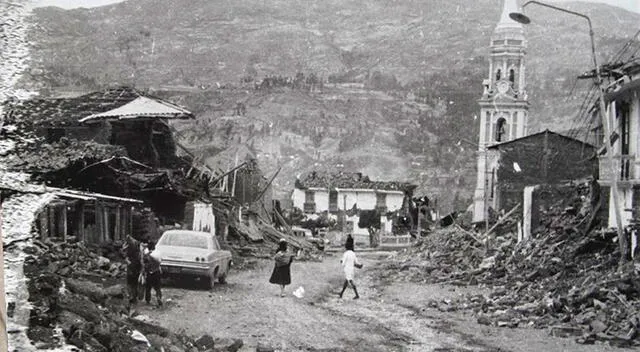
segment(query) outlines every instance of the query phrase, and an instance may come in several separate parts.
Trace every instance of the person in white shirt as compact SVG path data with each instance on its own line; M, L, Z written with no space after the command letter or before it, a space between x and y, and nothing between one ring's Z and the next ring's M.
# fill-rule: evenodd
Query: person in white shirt
M343 294L348 286L351 285L355 293L354 299L360 299L356 286L354 282L354 274L355 268L360 268L363 266L358 261L355 253L354 252L354 246L353 239L350 235L346 242L345 246L346 250L343 255L341 262L345 276L345 279L342 290L339 296L342 299Z

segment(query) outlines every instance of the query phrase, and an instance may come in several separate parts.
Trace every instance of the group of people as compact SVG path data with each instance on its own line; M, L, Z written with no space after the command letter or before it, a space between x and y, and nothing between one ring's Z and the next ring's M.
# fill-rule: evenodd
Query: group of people
M151 302L151 291L155 290L158 306L162 306L161 278L162 274L161 265L161 259L155 252L155 242L146 239L141 242L130 236L127 236L123 249L127 265L127 284L129 295L129 303L134 304L140 299L144 299L149 305Z
M291 278L290 267L295 256L287 251L288 247L286 239L281 239L278 248L274 257L275 265L271 276L269 282L280 286L281 290L280 294L281 298L285 296L285 287L291 283ZM354 299L360 299L354 280L355 269L364 267L358 260L354 250L354 238L349 234L345 243L345 251L342 256L341 263L343 270L345 279L339 297L342 298L344 293L350 285L355 294Z

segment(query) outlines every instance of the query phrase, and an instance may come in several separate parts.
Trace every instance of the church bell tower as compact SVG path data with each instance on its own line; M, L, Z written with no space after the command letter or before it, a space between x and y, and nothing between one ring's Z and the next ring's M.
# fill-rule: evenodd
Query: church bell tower
M491 36L490 49L490 61L488 73L488 78L483 81L483 93L479 100L480 110L480 121L477 168L477 185L474 195L474 201L473 222L485 221L488 207L496 208L495 200L496 162L487 152L487 147L519 138L527 135L528 106L525 76L525 64L526 42L522 25L514 21L509 17L509 13L518 11L517 0L505 0L500 20Z

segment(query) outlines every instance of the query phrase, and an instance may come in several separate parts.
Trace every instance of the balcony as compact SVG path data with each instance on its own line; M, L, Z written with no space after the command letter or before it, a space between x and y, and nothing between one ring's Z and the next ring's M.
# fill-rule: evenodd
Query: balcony
M316 206L315 202L305 202L303 205L303 209L304 213L316 213Z
M635 169L638 163L636 160L635 155L613 155L615 175L613 175L609 159L605 156L600 157L599 162L599 176L600 180L605 181L611 180L615 176L618 182L626 182L635 183L640 180L636 180Z

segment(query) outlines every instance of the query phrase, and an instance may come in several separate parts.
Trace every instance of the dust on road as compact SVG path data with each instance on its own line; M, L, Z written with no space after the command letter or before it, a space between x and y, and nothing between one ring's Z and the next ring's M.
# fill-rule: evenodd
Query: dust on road
M283 351L475 351L483 352L498 351L530 352L539 351L603 351L605 347L577 345L571 340L548 337L544 331L490 328L476 324L471 317L425 309L423 304L428 298L457 294L450 288L433 285L404 284L381 285L373 268L388 254L372 252L358 254L366 268L355 273L361 300L352 300L353 292L348 290L342 299L337 298L343 278L338 253L328 255L323 262L295 262L291 267L292 285L287 286L287 297L279 297L279 287L267 283L274 264L270 261L259 261L256 269L231 273L227 284L215 286L212 291L188 287L167 287L163 288L165 299L169 300L163 309L157 309L142 305L139 312L160 325L185 332L196 337L206 334L222 338L241 338L245 343L243 350L252 351L259 343ZM299 299L291 293L300 286L305 288L305 296Z

